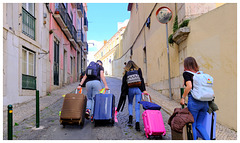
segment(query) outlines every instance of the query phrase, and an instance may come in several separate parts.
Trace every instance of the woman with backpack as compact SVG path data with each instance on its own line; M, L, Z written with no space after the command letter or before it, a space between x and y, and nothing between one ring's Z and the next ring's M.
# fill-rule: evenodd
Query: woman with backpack
M197 130L199 131L202 136L204 140L209 140L210 138L202 124L209 107L208 102L209 101L201 101L194 98L193 97L191 92L189 91L194 88L193 85L193 77L195 72L196 74L199 70L198 64L197 64L196 60L192 57L187 57L184 61L184 71L183 76L184 80L184 84L186 87L182 96L181 101L180 99L180 104L183 105L185 104L185 99L188 94L188 108L191 113L192 114L194 119L194 123L192 124L193 136L195 141L197 138Z
M87 68L85 74L80 83L78 87L77 88L79 91L81 88L86 79L87 98L87 102L86 113L85 112L86 119L90 119L91 116L91 122L93 122L93 116L94 103L94 99L95 95L99 93L99 92L102 88L102 86L100 80L101 78L105 87L105 90L109 90L104 74L104 69L102 66L102 62L101 60L97 60L97 62L91 62Z
M140 117L140 102L142 98L142 93L147 94L145 86L143 77L142 76L142 72L140 68L131 60L129 60L124 69L124 75L122 79L121 94L118 105L117 110L118 113L121 107L122 108L121 111L123 110L125 103L127 94L128 96L128 107L129 117L128 126L132 126L133 116L133 99L135 95L135 112L136 118L135 129L138 131L140 131L140 123L139 125Z

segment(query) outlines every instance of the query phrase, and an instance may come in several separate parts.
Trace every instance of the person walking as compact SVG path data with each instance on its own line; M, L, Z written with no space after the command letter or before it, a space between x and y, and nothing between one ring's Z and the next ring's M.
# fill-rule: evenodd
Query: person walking
M123 110L125 103L126 97L128 94L128 107L129 117L128 126L132 126L133 118L133 99L135 95L135 112L136 118L135 129L138 131L140 131L140 123L139 125L140 117L140 102L142 98L142 93L147 94L145 86L143 77L142 76L142 72L140 68L131 60L129 60L124 69L124 75L122 79L121 93L117 109L116 111L119 112L120 108L122 108L121 111Z
M199 67L196 61L193 57L186 57L184 61L184 73L183 71L184 84L186 87L182 96L181 101L180 99L180 104L183 105L185 104L185 99L188 94L188 108L191 113L192 114L194 119L194 123L192 124L193 136L195 141L197 138L197 130L199 131L202 136L204 140L209 140L210 138L202 124L209 107L208 102L209 101L202 101L194 99L190 91L194 88L193 85L193 77L194 75L190 72L197 73L199 71ZM191 71L189 72L186 71Z
M99 92L102 88L102 86L100 81L102 80L105 87L105 90L109 90L104 74L104 69L102 65L103 65L101 60L97 60L97 62L91 62L87 68L85 74L80 83L78 87L77 88L79 91L81 88L86 79L87 100L87 104L86 111L85 115L86 119L90 119L91 116L91 122L93 122L93 115L94 103L94 99L95 95L99 93ZM94 73L95 71L96 75L95 76L89 75L88 68L90 69L89 66L96 67L91 69L92 71L89 73L93 72Z

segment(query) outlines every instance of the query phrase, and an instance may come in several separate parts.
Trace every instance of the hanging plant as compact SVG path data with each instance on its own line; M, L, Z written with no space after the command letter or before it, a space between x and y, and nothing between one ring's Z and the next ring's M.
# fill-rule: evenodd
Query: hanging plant
M189 25L188 24L190 20L188 19L186 20L185 20L180 24L179 28L185 27Z
M178 16L176 15L173 27L173 33L177 31L178 27Z
M169 35L168 39L168 43L172 45L174 42L173 38L172 40L173 34L172 34L170 35Z

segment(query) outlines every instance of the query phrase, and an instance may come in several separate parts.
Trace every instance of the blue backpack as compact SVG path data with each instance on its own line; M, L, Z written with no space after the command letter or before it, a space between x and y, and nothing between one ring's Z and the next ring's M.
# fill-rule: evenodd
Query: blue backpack
M100 66L98 63L92 61L92 63L91 61L86 70L86 75L89 77L98 77Z

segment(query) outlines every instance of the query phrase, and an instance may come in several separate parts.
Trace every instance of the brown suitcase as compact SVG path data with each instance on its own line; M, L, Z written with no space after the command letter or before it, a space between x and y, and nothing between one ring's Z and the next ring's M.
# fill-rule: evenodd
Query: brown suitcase
M66 96L65 96L61 112L60 120L60 124L63 125L64 128L66 124L77 124L82 126L84 125L85 117L86 104L87 100L86 96L83 94L77 93L69 93L71 94L66 94Z
M171 130L172 140L193 140L192 125L192 123L188 123L183 127L183 131L182 133L174 131L175 130Z

